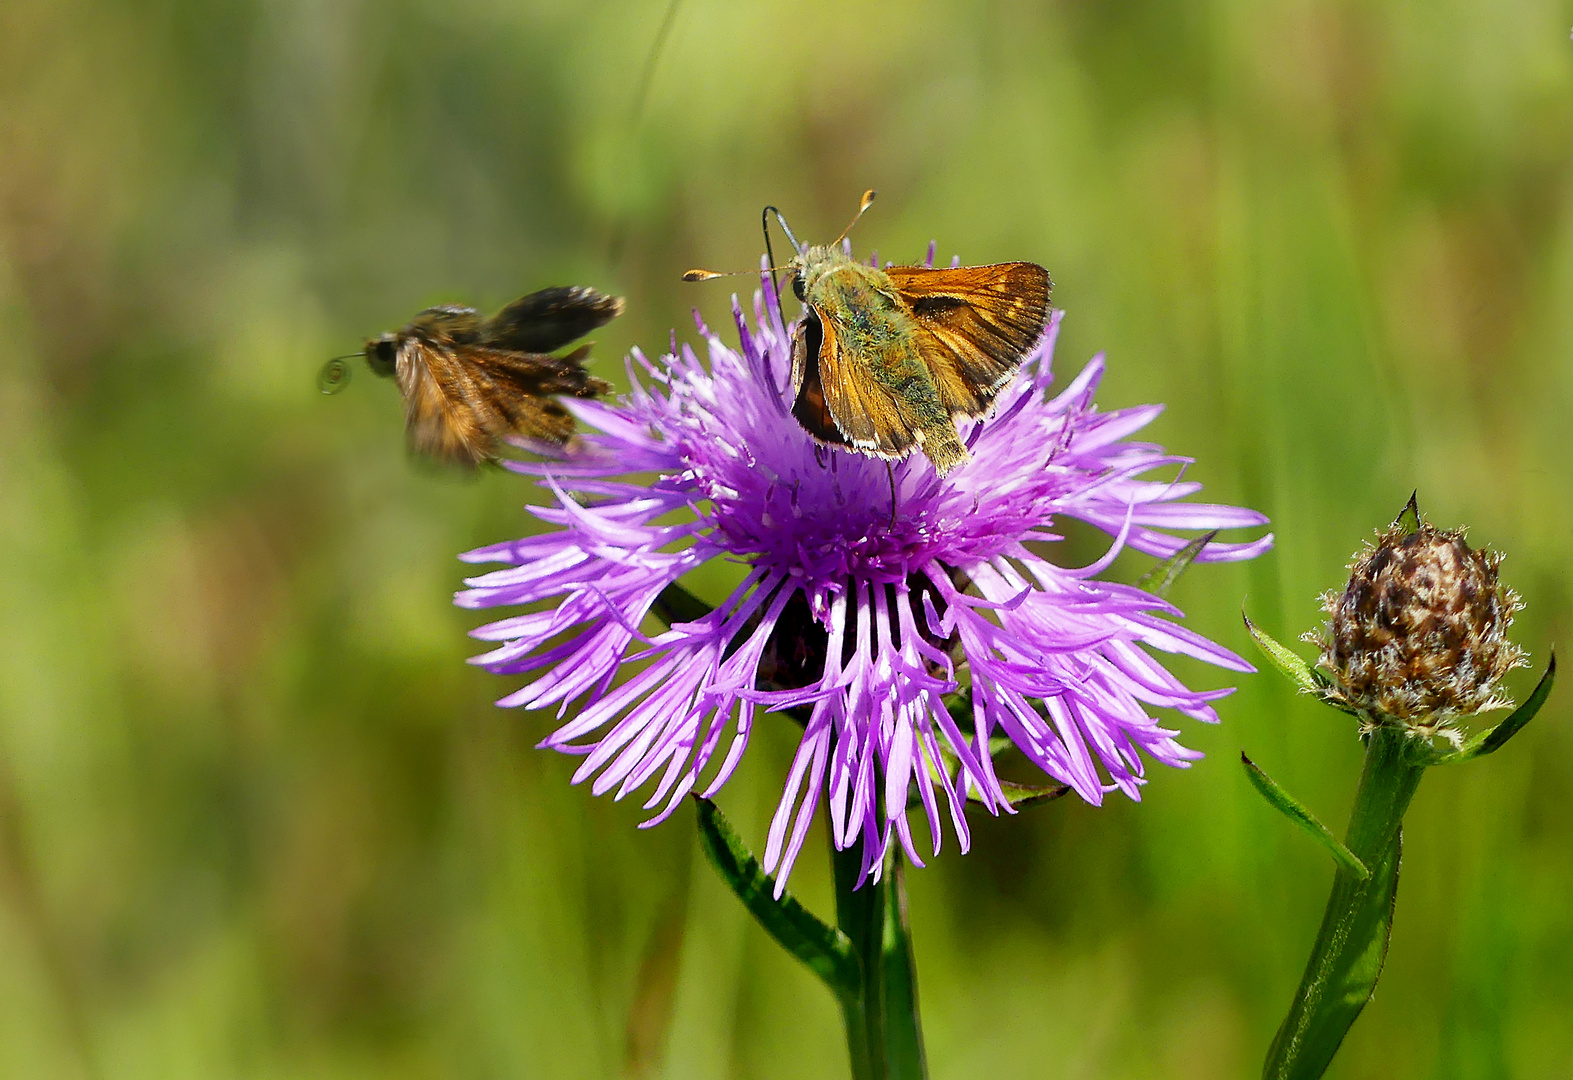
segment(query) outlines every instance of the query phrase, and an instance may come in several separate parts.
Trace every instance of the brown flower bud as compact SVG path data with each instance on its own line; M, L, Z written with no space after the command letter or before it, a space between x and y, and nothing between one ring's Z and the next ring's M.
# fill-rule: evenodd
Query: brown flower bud
M1413 499L1398 520L1352 562L1350 580L1341 594L1329 593L1322 599L1331 621L1318 638L1321 665L1333 675L1332 696L1364 714L1370 724L1397 723L1424 737L1445 732L1453 719L1511 704L1497 694L1500 681L1509 670L1525 663L1523 654L1505 635L1522 602L1497 580L1501 555L1467 547L1462 529L1443 532L1420 519Z

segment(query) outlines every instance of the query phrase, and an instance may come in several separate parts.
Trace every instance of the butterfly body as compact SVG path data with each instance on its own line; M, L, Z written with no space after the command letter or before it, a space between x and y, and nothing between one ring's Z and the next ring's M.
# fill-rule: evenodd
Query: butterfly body
M940 398L938 384L918 348L918 324L884 270L853 260L838 247L809 247L794 263L794 291L801 281L801 297L810 313L794 334L792 386L798 395L792 412L814 437L866 452L894 456L892 451L920 445L943 472L966 460L967 453ZM856 362L870 387L825 390L825 363ZM825 357L825 341L836 342L846 361ZM882 394L866 393L876 387Z
M794 292L808 309L793 333L793 415L815 439L880 456L899 459L920 448L942 476L971 458L956 429L957 420L984 416L1040 335L1048 319L1049 274L1034 263L1010 263L979 267L872 266L852 260L839 246L804 247L789 265Z
M529 294L489 318L466 306L438 306L421 311L405 328L367 340L363 353L373 373L395 379L405 403L407 434L414 450L443 461L472 466L496 456L499 441L512 434L562 444L574 434L573 417L555 396L593 397L610 390L610 385L584 371L589 345L560 356L551 352L585 335L622 312L622 300L582 287L560 287Z

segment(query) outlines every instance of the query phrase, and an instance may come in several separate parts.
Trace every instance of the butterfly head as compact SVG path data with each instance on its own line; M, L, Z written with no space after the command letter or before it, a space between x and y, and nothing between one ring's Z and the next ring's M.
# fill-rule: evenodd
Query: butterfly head
M368 339L364 348L364 354L369 367L374 374L384 377L394 375L397 353L397 339L394 333L385 333L375 338Z
M792 291L799 301L807 302L808 296L814 294L821 279L833 272L854 262L839 242L831 245L818 245L806 247L787 266L791 274L790 282Z
M774 282L777 270L787 270L792 293L799 301L807 303L819 279L828 273L852 262L841 242L874 201L876 191L870 190L864 193L857 213L838 238L827 245L809 246L798 241L780 211L775 206L766 206L761 214L767 257L765 271L770 273ZM772 215L793 247L794 255L785 265L778 265L774 257L768 224ZM692 283L732 275L703 269L693 269L684 273L683 279ZM784 311L780 311L781 293L777 282L776 301L783 326L787 323ZM759 271L739 271L738 273L755 273Z

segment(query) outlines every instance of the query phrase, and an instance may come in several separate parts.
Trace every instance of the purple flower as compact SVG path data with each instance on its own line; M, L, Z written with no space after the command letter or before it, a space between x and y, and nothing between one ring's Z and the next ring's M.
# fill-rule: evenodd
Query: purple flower
M788 412L789 338L766 280L751 330L734 299L741 350L728 347L700 321L708 366L686 344L653 364L636 350L630 358L633 394L619 403L568 401L580 420L595 431L557 459L508 467L543 477L557 505L531 510L555 530L466 553L465 561L509 564L468 581L461 607L536 606L472 632L500 645L473 661L498 674L537 674L499 705L557 709L563 724L540 745L585 757L573 779L620 798L646 787L654 825L705 777L704 794L720 789L737 767L760 711L792 711L804 730L769 832L764 864L782 888L824 790L837 848L863 841L863 872L878 874L893 833L915 865L923 865L905 811L915 786L936 854L941 845L941 794L963 851L970 840L963 807L969 796L993 812L1011 811L991 760L990 738L1004 735L1033 763L1095 805L1116 788L1137 800L1147 757L1180 768L1199 756L1147 714L1152 706L1215 723L1210 702L1231 690L1190 691L1152 653L1185 654L1237 672L1253 670L1238 656L1175 622L1176 608L1135 587L1095 579L1123 546L1165 558L1188 542L1166 530L1256 527L1267 519L1245 508L1179 501L1201 485L1143 476L1190 460L1126 438L1160 413L1156 405L1099 413L1092 402L1105 365L1098 356L1056 397L1047 395L1059 312L988 419L960 429L974 459L942 481L921 453L895 464L815 444ZM718 557L740 564L744 579L715 611L648 637L640 626L665 587ZM1094 565L1069 569L1045 558L1056 514L1089 522L1116 538ZM1208 543L1199 562L1250 559L1271 547L1270 534L1249 543Z

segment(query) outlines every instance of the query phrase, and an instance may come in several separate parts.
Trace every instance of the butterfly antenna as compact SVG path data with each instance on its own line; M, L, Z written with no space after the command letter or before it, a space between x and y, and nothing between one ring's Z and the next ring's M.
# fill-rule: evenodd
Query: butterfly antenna
M870 188L864 193L858 210L853 219L831 245L839 244L847 236L863 215L870 207L876 198L877 192Z
M685 282L702 282L728 276L738 276L761 273L759 269L725 272L720 272L699 268L686 270L681 277ZM788 268L772 266L763 269L772 272Z
M363 354L356 353L332 358L328 360L318 374L317 382L319 390L325 394L334 394L344 389L349 382L352 370L345 362Z
M775 273L775 264L768 226L770 214L774 214L781 228L797 253L801 253L802 247L794 236L780 211L773 206L766 206L762 212L762 229L767 250L767 259L772 268L771 272L772 282L781 328L785 331L786 322L779 283Z
M799 242L794 235L781 212L775 206L766 206L761 217L766 226L766 237L768 246L768 216L773 214L782 230L786 235L793 247L795 252L801 254L805 246Z

